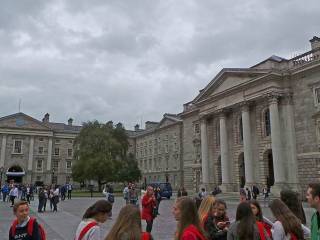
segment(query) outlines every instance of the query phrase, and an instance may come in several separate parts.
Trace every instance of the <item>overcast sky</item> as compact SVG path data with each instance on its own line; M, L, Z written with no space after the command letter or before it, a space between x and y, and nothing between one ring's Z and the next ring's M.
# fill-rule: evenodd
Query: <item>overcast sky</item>
M81 0L65 1L23 0L19 1L1 0L0 8L0 117L18 112L19 99L22 100L21 111L40 120L46 112L50 113L50 121L66 122L69 117L73 118L76 124L95 119L104 122L111 120L124 123L127 129L132 129L134 124L147 121L160 121L164 113L178 113L182 111L182 105L192 100L223 67L249 67L274 54L288 58L296 54L310 50L309 40L315 35L320 36L320 7L319 0L246 1L180 0L122 0Z

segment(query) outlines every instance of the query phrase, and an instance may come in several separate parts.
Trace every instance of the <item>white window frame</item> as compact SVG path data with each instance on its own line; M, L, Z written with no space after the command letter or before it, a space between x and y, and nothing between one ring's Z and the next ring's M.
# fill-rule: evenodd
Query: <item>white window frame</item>
M23 154L23 140L19 139L14 139L13 145L12 154ZM20 141L21 143L21 151L19 152L15 152L15 148L16 142L17 142Z
M315 106L318 107L320 106L320 86L318 85L313 87L314 103ZM317 91L319 91L318 93L317 95ZM318 95L319 93L319 97Z
M61 140L59 139L55 139L55 144L59 145L60 143L61 145Z
M54 148L54 156L60 156L60 152L60 148ZM59 154L56 154L56 149L58 149L58 152Z
M37 159L36 162L36 171L39 172L43 172L43 163L44 163L43 159ZM38 168L38 162L41 161L41 168Z
M66 160L66 170L67 172L71 172L72 168L72 161L70 160ZM68 169L68 164L70 161L70 166Z
M73 157L73 149L72 148L68 148L67 151L67 156L69 157ZM71 154L69 156L69 150L71 150Z

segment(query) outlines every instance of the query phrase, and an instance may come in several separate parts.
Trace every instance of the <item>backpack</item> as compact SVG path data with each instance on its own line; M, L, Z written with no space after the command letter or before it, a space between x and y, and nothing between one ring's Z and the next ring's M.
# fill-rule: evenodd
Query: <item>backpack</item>
M147 232L142 232L141 236L141 240L151 240L152 238L151 239L151 234Z
M110 203L114 203L115 199L114 201L114 195L110 193L108 195L108 199L107 199Z
M34 223L36 220L35 218L31 217L28 223L27 230L28 235L31 236L32 236ZM39 231L40 235L40 239L42 240L46 240L46 234L44 229L42 225L38 223ZM13 238L16 232L16 229L18 222L17 218L16 220L14 220L11 226L11 230L10 231Z
M77 240L82 240L82 239L91 228L98 225L97 222L93 221L94 222L91 222L84 227L81 231L79 235L78 239L74 239Z

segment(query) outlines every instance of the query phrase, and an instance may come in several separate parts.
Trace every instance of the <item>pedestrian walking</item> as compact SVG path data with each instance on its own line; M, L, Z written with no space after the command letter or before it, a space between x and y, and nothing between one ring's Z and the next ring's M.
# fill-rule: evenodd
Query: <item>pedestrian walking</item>
M126 185L123 190L123 197L126 203L126 205L129 204L129 187L131 183L129 183L127 187Z
M129 189L128 200L130 204L137 206L139 205L138 202L138 192L135 186L135 184L131 184L130 188Z
M273 240L302 239L304 239L303 228L302 230L301 222L280 199L276 199L271 202L270 207L271 211L274 216L276 220L273 225L272 230L271 228L272 236Z
M13 208L13 212L16 217L11 226L9 232L9 240L44 240L46 239L46 235L42 225L38 224L35 218L29 216L29 206L27 201L19 201L15 203Z
M177 222L177 228L174 239L177 240L205 240L207 239L200 225L199 216L198 218L197 208L194 200L188 197L184 196L177 199L173 207L172 212Z
M106 240L142 240L151 240L152 238L151 234L149 233L143 233L142 230L140 212L138 208L131 204L129 204L122 208L115 223L112 227L105 239Z
M267 187L265 186L262 191L264 199L263 203L264 201L264 207L268 207L269 201L269 191Z
M182 185L178 190L177 193L177 197L186 196L188 196L188 193Z
M38 206L38 212L40 213L44 211L42 210L44 205L45 195L43 187L40 187L38 191L38 201L39 199Z
M316 240L320 239L320 192L320 183L310 183L308 186L306 197L309 204L311 208L313 208L317 211L312 215L311 220L311 240Z
M145 194L142 198L142 219L143 219L147 222L146 231L147 232L151 233L154 219L156 216L155 212L156 206L156 200L154 194L153 188L152 186L148 186Z
M59 187L56 187L56 188L53 192L52 202L53 206L53 212L57 212L57 206L59 202Z
M6 184L4 184L1 189L2 194L2 198L3 202L6 202L7 198L8 195L10 190L9 191L9 186Z
M15 199L16 198L18 197L18 189L14 184L13 187L10 189L9 196L11 203L11 207L13 207Z
M28 203L29 205L30 203L31 193L31 189L29 183L26 188L26 199Z
M113 192L113 189L110 187L106 185L104 188L102 193L105 195L107 201L108 201L112 206L115 200ZM109 213L109 217L111 220L112 214L112 209Z
M72 198L72 193L73 187L71 183L68 183L67 186L67 198L70 199Z
M43 209L44 213L46 211L46 207L48 198L48 191L47 187L44 187L44 194Z
M66 197L67 187L69 185L65 184L67 185L62 185L60 189L61 199L61 201L64 201Z
M270 240L270 239L266 231L263 226L263 225L256 221L249 203L247 202L243 202L238 205L236 213L236 222L232 223L230 227L227 234L227 239L230 240L264 240L262 239Z
M75 240L100 240L102 239L100 229L100 224L105 223L103 222L107 221L108 215L112 208L112 206L108 201L104 200L99 200L96 202L86 210L80 223L76 231Z

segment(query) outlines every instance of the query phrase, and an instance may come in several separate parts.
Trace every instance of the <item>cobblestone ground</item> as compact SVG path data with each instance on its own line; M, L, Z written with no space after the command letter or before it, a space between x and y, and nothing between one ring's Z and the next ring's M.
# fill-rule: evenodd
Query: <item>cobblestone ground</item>
M37 199L31 203L31 214L37 217L39 222L43 224L48 234L48 240L70 240L74 239L74 234L78 224L86 208L100 198L75 198L71 200L66 200L59 203L57 213L52 213L47 205L47 212L43 213L36 213L36 206L38 202ZM176 223L171 213L171 209L174 202L173 200L165 200L161 202L159 211L161 215L156 218L152 232L155 240L166 240L173 239L174 232L176 227ZM10 207L9 203L0 202L0 233L1 239L8 239L8 229L13 219L12 210ZM122 206L124 206L124 201L120 198L117 197L113 208L113 217L104 224L102 228L103 234L105 235L114 223L119 212ZM237 202L228 202L228 214L231 219L234 219L236 210ZM264 215L272 219L270 211L268 208L263 208ZM313 210L307 207L305 209L308 221L313 211ZM145 228L145 223L143 223L143 228Z

